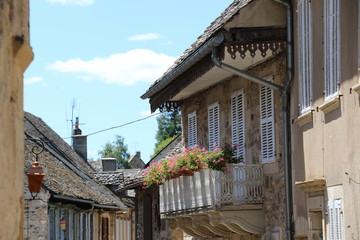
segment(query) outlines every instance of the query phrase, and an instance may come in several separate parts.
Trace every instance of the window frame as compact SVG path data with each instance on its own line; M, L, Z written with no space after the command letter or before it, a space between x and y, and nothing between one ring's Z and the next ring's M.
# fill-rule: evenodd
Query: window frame
M188 114L188 145L189 147L193 147L193 146L197 145L197 140L198 142L197 135L197 115L196 111L194 111Z
M276 146L275 129L274 94L274 90L266 86L260 85L259 89L260 97L259 101L260 119L260 127L261 149L261 160L262 164L267 163L274 162L275 160ZM268 81L273 81L273 76L271 76L264 78Z
M339 95L341 70L340 66L341 50L341 44L340 9L340 0L325 0L324 3L324 100L327 101L331 100L335 98Z
M299 111L300 115L306 114L307 112L311 111L312 101L312 55L312 42L313 38L312 27L312 14L311 1L307 0L299 0L297 5L298 19L298 42L299 50L298 48L299 60Z
M215 103L209 105L208 108L208 138L209 150L212 151L221 144L220 139L220 109L219 102L215 102Z
M245 161L245 109L245 96L244 89L241 89L231 94L230 108L231 110L231 134L232 143L236 148L235 153L235 157L241 159Z

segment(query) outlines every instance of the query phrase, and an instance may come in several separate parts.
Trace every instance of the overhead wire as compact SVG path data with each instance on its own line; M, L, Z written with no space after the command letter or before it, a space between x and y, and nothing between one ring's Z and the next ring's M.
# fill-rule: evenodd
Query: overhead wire
M116 126L115 126L101 130L88 134L85 136L89 136L97 134L103 132L108 131L113 129L118 128L132 124L137 122L142 121L147 119L158 115L162 113L160 112L158 113L156 113L146 117L139 119L126 123ZM68 139L72 137L66 137L62 139Z

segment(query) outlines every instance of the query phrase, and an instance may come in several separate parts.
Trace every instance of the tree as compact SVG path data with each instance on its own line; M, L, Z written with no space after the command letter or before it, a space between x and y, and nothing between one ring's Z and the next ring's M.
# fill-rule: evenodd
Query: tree
M174 139L174 136L176 136L180 134L182 130L181 127L181 115L179 110L171 110L173 111L162 113L158 118L157 116L158 130L156 136L155 150L152 156L154 156L159 152L170 142Z
M121 135L116 135L116 140L111 143L106 143L103 149L98 152L99 155L103 158L116 158L117 162L118 168L121 168L130 169L131 167L128 161L130 154L128 153L128 149L127 145L124 144L124 139Z

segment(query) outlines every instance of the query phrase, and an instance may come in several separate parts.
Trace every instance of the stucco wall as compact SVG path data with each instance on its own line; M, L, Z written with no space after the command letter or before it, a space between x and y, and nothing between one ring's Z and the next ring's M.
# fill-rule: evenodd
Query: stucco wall
M353 86L359 83L357 58L358 54L358 1L354 0L346 1L341 1L340 26L341 45L340 90L340 104L338 108L328 113L323 112L320 107L325 103L323 94L324 88L324 33L323 18L324 1L312 1L313 21L313 42L313 57L312 64L313 68L312 103L312 118L305 125L292 124L292 152L294 181L309 181L324 178L326 184L322 206L326 206L328 199L343 198L343 208L345 239L359 239L359 211L354 211L360 204L359 186L360 178L359 166L360 162L360 144L359 140L360 126L360 101L359 94L351 90ZM294 185L294 212L297 235L308 234L308 209L305 193ZM291 93L291 119L296 120L299 116L298 103L299 79L298 62L296 61L293 87ZM295 49L295 59L298 59L297 47ZM296 13L294 22L296 27Z
M218 101L220 106L220 129L221 141L220 145L231 142L231 126L230 97L232 93L240 89L244 89L245 95L245 132L246 143L245 150L246 154L245 161L248 164L260 163L260 153L261 145L260 134L259 85L238 77L232 77L232 78L222 82L217 85L210 88L183 102L182 109L183 132L187 146L188 121L187 115L196 110L197 116L198 144L202 147L208 148L208 105ZM279 226L283 234L285 233L284 212L284 183L282 153L282 143L281 100L279 92L274 92L275 110L275 121L276 160L271 163L263 164L265 176L265 199L264 203L265 217L265 225L268 232L275 231ZM280 56L251 69L249 72L260 77L266 77L273 75L275 83L281 84L284 78L286 69L284 56Z
M2 218L5 219L0 226L0 235L2 239L22 239L23 235L22 231L23 227L23 175L24 173L23 150L23 73L33 58L31 49L29 45L29 17L28 0L2 0L0 3L0 104L0 159L1 163L0 174L0 190L3 194L1 201L0 210Z

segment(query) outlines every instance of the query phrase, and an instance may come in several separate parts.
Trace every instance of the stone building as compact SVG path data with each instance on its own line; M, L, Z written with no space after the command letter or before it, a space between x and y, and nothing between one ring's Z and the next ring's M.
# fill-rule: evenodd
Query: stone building
M33 54L29 41L29 7L28 0L1 0L0 3L0 159L1 163L0 176L0 189L2 193L0 210L1 214L7 220L2 222L0 229L0 235L2 239L22 239L23 221L23 165L24 167L23 145L23 73L31 62L33 58Z
M286 45L287 39L287 8L277 1L267 0L236 0L225 10L183 54L141 97L150 101L151 110L181 107L183 136L187 146L199 145L213 151L214 146L222 146L227 143L238 145L236 156L243 159L241 163L227 165L227 173L217 173L211 170L202 171L191 176L186 176L166 181L159 187L160 216L169 222L173 239L184 239L185 234L177 234L181 231L198 239L253 239L280 240L286 238L290 230L287 190L288 170L286 166L288 160L285 140L283 111L286 106L283 97L285 86L288 82Z
M24 178L25 186L25 190L24 239L32 240L51 239L116 239L120 240L127 239L124 235L124 229L118 227L117 223L131 212L131 206L125 204L110 190L105 186L96 181L93 176L94 171L86 160L79 155L45 123L39 118L29 113L25 113L25 172L29 172L27 171L36 159L45 173L44 181L39 194L34 198L30 194L28 188L28 180Z
M141 152L139 151L137 151L135 155L131 156L129 160L128 160L131 167L135 169L143 169L145 165L145 164L141 158Z
M358 137L360 133L359 118L360 120L359 101L360 37L359 33L360 25L360 1L356 0L343 1L333 0L306 1L299 0L293 2L295 49L294 53L295 61L294 83L291 90L291 118L294 122L291 126L292 142L293 175L295 235L296 239L360 239L359 227L360 228L358 207L360 202L359 187L360 174L359 170L360 160L360 145Z

